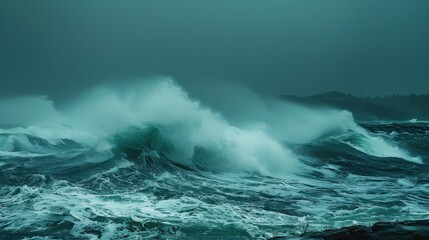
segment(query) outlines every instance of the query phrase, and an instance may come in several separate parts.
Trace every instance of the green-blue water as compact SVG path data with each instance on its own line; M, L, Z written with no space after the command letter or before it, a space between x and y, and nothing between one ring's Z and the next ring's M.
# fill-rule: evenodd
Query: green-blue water
M318 231L356 224L368 225L378 221L395 221L429 218L429 143L428 123L415 121L394 123L395 131L373 131L376 126L389 126L393 123L372 122L363 127L355 123L348 113L339 112L323 117L325 113L310 114L295 108L293 116L303 116L292 129L287 129L293 122L281 122L271 131L275 121L263 128L235 127L213 112L190 99L177 87L167 84L165 88L158 89L155 94L146 94L139 108L125 107L137 105L103 97L100 105L94 104L90 98L71 115L64 114L67 125L59 121L45 125L5 126L0 129L0 239L253 239L263 239L275 236L290 236L300 234L308 223L308 231ZM165 90L170 98L164 102ZM305 127L299 127L304 120Z

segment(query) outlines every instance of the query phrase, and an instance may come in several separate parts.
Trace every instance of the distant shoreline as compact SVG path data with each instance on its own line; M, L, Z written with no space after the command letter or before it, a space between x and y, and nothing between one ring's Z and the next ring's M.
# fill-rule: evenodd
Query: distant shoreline
M408 121L413 119L420 120L429 120L429 94L425 94L417 95L413 94L409 95L393 95L382 97L357 97L352 95L339 92L328 92L326 93L303 97L291 95L284 95L279 97L284 100L313 107L327 107L345 110L352 112L356 120L361 121L388 120L395 120Z

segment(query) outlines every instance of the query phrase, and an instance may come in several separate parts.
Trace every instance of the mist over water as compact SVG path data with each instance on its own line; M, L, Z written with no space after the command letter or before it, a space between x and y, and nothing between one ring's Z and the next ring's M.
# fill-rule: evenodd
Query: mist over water
M234 83L223 87L212 85L208 95L203 88L195 87L190 94L171 78L158 78L120 86L102 86L82 92L67 104L57 105L46 96L23 96L0 100L0 180L0 238L38 236L52 238L60 237L89 239L192 238L204 236L258 238L299 233L299 222L309 222L312 231L358 223L365 225L395 217L401 220L428 218L429 210L425 204L428 199L427 183L428 153L422 150L416 155L408 149L423 149L428 136L408 135L374 134L358 125L350 112L325 108L311 108L260 95Z
M287 148L287 144L300 144L309 143L327 134L341 133L349 131L362 136L362 141L353 143L345 141L350 145L383 157L402 157L406 159L412 159L406 152L376 137L370 136L362 129L356 125L350 112L327 109L312 109L274 99L264 99L255 95L247 96L244 88L231 93L241 102L231 102L237 114L232 118L236 125L232 125L222 114L193 98L172 79L165 78L145 82L121 88L105 87L96 88L85 93L69 105L61 109L55 109L53 102L42 96L26 96L2 101L0 110L5 113L0 121L4 123L24 124L28 128L40 127L50 134L56 134L55 138L66 138L95 145L111 141L116 134L121 134L131 128L141 129L156 128L160 144L173 146L166 153L171 160L185 164L192 164L195 148L202 148L210 154L221 154L215 158L229 161L230 166L236 165L263 173L268 168L279 170L285 168L296 169L297 165L296 156ZM51 127L64 128L69 130L49 132ZM251 102L260 102L258 107ZM381 148L376 150L371 148Z

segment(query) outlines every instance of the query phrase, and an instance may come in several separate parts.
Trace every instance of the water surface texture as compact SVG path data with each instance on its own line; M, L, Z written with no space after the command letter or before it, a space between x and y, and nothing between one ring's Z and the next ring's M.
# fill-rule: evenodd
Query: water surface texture
M367 225L380 221L420 220L429 218L429 123L424 121L355 123L350 112L325 109L312 109L285 103L272 103L276 107L261 108L253 122L242 123L227 119L222 114L189 96L182 88L169 79L129 90L99 89L85 95L66 108L60 110L44 97L15 98L4 104L19 107L21 123L14 125L13 116L0 128L0 239L264 239L275 236L290 236L302 233L304 226L308 224L308 231L318 231L356 224Z

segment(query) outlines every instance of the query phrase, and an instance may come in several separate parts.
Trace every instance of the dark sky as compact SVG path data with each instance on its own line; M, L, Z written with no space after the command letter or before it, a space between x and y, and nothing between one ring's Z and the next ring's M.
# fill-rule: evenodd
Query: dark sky
M119 1L107 0L101 1L75 0L71 1L51 0L36 1L2 0L0 5L0 92L1 96L30 93L47 94L55 98L72 95L77 91L100 83L124 81L157 75L168 75L187 85L204 80L215 81L219 79L238 81L260 92L271 94L294 94L303 95L337 90L359 94L429 93L429 0L346 0L327 1L313 0L285 0L255 1L251 0L175 1Z

